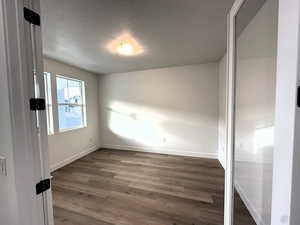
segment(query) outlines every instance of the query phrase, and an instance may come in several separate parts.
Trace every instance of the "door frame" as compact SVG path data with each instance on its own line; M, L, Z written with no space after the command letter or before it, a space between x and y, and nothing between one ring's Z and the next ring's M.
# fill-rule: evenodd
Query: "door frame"
M300 109L297 105L297 90L300 85L300 0L278 0L279 5L278 10L278 31L277 54L276 91L275 122L275 137L273 163L272 214L271 225L295 225L299 224L300 218L300 163L300 153L299 149L300 143ZM236 89L235 84L235 53L235 18L240 8L246 0L236 0L233 5L228 15L227 44L227 82L228 86L227 91L227 138L225 180L224 224L225 225L233 225L234 201L234 140L235 132L234 128L235 124L235 93Z
M36 97L40 98L45 99L45 93L44 70L43 61L42 28L42 23L40 26L32 25L26 21L25 24L25 33L24 37L25 47L27 55L27 64L29 68L28 73L28 86L31 92L32 97ZM37 144L34 149L35 159L35 166L39 171L38 176L40 176L40 181L48 178L51 179L49 161L48 144L47 121L46 110L42 110L32 114L32 134ZM50 189L45 192L41 193L40 196L42 199L42 203L41 207L43 208L44 212L43 216L45 225L54 225L53 211L52 194L51 186ZM23 0L24 6L32 10L40 15L40 0ZM32 78L32 71L36 71L35 81L35 85L33 85ZM34 96L35 92L32 90L36 89L38 96ZM40 122L35 122L38 120Z
M236 16L240 9L243 4L246 0L236 0L233 5L228 15L227 20L227 79L227 102L227 106L226 113L227 111L226 128L226 153L225 176L225 183L224 206L224 225L234 225L233 217L234 219L234 164L235 156L234 152L235 134L235 103L236 83L236 65L235 67L236 54L235 21Z
M278 33L277 66L276 99L275 132L275 148L273 162L273 186L272 212L271 225L295 225L299 224L300 218L300 163L300 109L297 105L297 90L300 84L300 0L279 0Z
M279 15L277 71L275 134L275 146L273 178L273 194L272 211L272 225L296 225L300 219L299 210L300 184L299 179L299 152L297 148L300 144L300 110L296 107L297 97L297 88L300 83L300 55L300 34L300 0L279 0ZM26 49L23 12L24 2L20 0L1 0L0 14L3 18L3 24L0 22L0 30L5 34L5 54L6 68L2 68L6 74L8 81L13 143L15 186L17 197L16 213L18 213L18 220L22 221L22 225L40 225L38 216L41 212L36 200L35 190L32 186L35 180L33 161L34 156L33 145L34 135L31 131L28 98L24 93L28 93L28 81L24 78L28 73L28 66L26 62ZM227 70L228 76L228 108L227 135L225 198L225 225L232 225L232 209L233 203L232 198L233 176L233 146L234 140L232 134L234 127L234 90L233 62L235 55L233 51L234 29L228 29L228 36ZM228 17L228 25L233 24L236 13L244 0L236 0ZM47 205L51 206L45 211L49 213L47 219L48 223L53 225L51 194L49 190ZM39 0L26 0L33 3L39 6Z
M11 214L15 217L16 225L22 224L23 225L53 225L52 202L51 190L39 195L36 194L36 185L40 180L50 176L50 172L48 164L47 138L45 128L45 112L40 113L42 124L37 132L36 125L35 112L30 110L29 99L33 97L32 66L32 54L29 53L31 44L28 37L28 28L25 24L24 15L24 7L30 8L39 13L39 0L0 0L0 15L2 20L0 24L1 38L1 48L5 49L0 54L5 66L1 71L7 79L9 108L11 119L12 156L9 160L13 162L11 170L7 171L7 176L11 177L14 181L12 188L15 194L15 203L12 209L15 213ZM41 57L41 37L37 42L39 57ZM40 88L41 94L40 98L44 96L44 82ZM40 60L38 70L42 71L43 66ZM41 142L36 141L40 138ZM46 207L51 204L51 207Z

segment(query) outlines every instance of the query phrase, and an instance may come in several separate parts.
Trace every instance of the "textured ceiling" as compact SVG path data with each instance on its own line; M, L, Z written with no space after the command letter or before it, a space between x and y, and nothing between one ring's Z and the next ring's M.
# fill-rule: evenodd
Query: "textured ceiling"
M44 55L99 74L131 71L208 62L216 61L224 54L226 45L226 15L232 4L233 0L41 0ZM107 48L108 43L115 39L124 32L129 33L143 46L144 50L143 54L129 57L112 54Z

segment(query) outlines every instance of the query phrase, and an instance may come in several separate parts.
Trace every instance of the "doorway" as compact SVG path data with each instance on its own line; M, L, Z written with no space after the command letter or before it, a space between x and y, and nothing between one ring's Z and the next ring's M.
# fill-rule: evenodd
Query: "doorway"
M273 179L274 177L276 178L272 181L277 183L275 184L278 184L272 187L276 189L272 191L277 194L274 202L274 198L273 200L273 211L272 216L275 221L274 223L277 221L282 221L280 222L285 223L290 220L293 221L298 221L295 219L297 216L289 218L290 213L289 209L284 208L283 212L277 209L277 212L280 211L280 213L274 213L274 209L278 208L280 204L281 207L282 205L280 199L281 198L277 197L281 195L277 193L282 193L280 190L283 190L282 185L279 181L283 181L278 178L278 167L277 170L275 168L275 173L273 173ZM279 84L286 84L288 87L292 87L292 93L293 95L288 97L292 97L292 101L291 98L284 99L287 101L285 102L289 102L291 107L295 105L296 99L296 91L295 84L296 79L293 79L294 82L290 82L288 86L288 84L283 82ZM289 12L285 11L286 15L298 15L299 12L295 9L299 9L297 4L294 3L296 2L291 3L290 1L285 1L285 5L288 5L290 8ZM289 178L291 177L290 171L292 171L292 169L290 165L286 164L286 170L283 170L286 172L284 177L288 179ZM273 133L269 130L267 131L262 131L257 134L257 136L269 136L270 133ZM289 157L287 158L293 160L293 157L291 157L293 154L293 148L288 148L284 149L287 151ZM21 103L15 100L17 99L11 98L10 99L10 100L17 104L13 104L13 109L17 109L17 105L18 107L23 104L19 104L17 103ZM288 44L292 43L292 49L296 49L295 47L298 43L298 39L296 38L295 38ZM287 180L287 182L283 182L286 188L286 186L291 189L291 180ZM28 99L26 98L29 96L25 95L20 95L19 98L21 100L23 99L25 103ZM31 194L32 190L31 190L27 192L27 189L24 188L19 194L22 195L22 193L26 194L30 193ZM283 200L282 202L286 203L283 207L286 205L290 205L289 202L290 204L289 199L291 198L286 197L284 202ZM24 177L27 177L25 173L29 171L27 170L29 166L29 165L28 163L26 171L24 168ZM294 26L295 30L294 28L295 33L297 30L295 27L297 27L298 21L297 22ZM20 85L23 85L23 83L19 81L15 83L17 84ZM6 8L8 13L9 11L15 7L10 7L12 8ZM284 32L284 34L288 33L292 33L292 31L290 30L288 30L289 32ZM280 139L281 140L282 140L280 136L278 139L275 138L275 142ZM8 51L15 52L11 49L11 45ZM25 108L24 109L19 111L20 112L24 112L26 111ZM13 37L14 37L11 32L8 36ZM232 54L229 58L229 61L232 60ZM292 125L295 125L289 123L290 127L295 127ZM292 57L290 61L294 62L293 60L294 58ZM278 155L274 157L276 158L278 162ZM21 88L19 89L14 89L17 90L24 90ZM13 118L18 118L17 115L13 115L16 116ZM26 127L29 128L27 131L30 130L30 126ZM286 134L282 133L280 134L283 136ZM228 215L230 215L230 212L227 211ZM293 34L297 37L298 37L294 32ZM229 186L233 184L229 182ZM282 33L279 34L281 34L280 38L282 38ZM10 95L13 96L13 95L10 91ZM232 111L229 110L229 115ZM275 130L278 129L275 125ZM232 145L233 143L231 138L231 140L230 139ZM292 74L294 75L297 73L296 72ZM280 100L278 105L283 102L280 102ZM232 169L234 167L229 167L230 170L230 168ZM31 183L34 184L35 180ZM280 123L278 124L282 125L284 124ZM13 82L9 83L12 85ZM290 115L295 115L293 114L287 114ZM279 27L282 29L283 29L281 26ZM14 68L19 68L18 66ZM275 133L275 137L276 137L276 131ZM289 160L285 160L288 162L289 162ZM292 201L292 203L294 203L295 204L296 203ZM282 73L282 70L279 71ZM14 86L9 86L12 87L16 87ZM21 108L18 109L22 109L23 105ZM282 156L285 156L283 153ZM228 161L230 163L231 162L230 160ZM284 11L282 8L280 9ZM232 73L232 69L231 67L231 71ZM33 86L31 83L31 87ZM285 118L289 118L288 116ZM289 131L288 129L285 131ZM30 196L32 195L28 195L26 196ZM30 205L28 201L28 205ZM20 216L21 217L22 217L21 213ZM23 10L22 6L21 9ZM12 14L9 15L13 15L13 12ZM289 74L290 76L290 73L286 73ZM30 77L33 78L29 80L31 80L34 78ZM9 28L12 29L12 27ZM281 39L280 39L281 41L283 40ZM294 40L297 39L297 41ZM283 50L281 49L280 49L281 51ZM284 80L285 79L281 80L284 81ZM21 130L18 131L21 132ZM291 143L291 142L292 141L288 142ZM260 145L261 147L263 146L261 145ZM27 183L26 186L28 186ZM295 190L294 187L293 190ZM296 208L297 210L296 206L294 209ZM51 217L50 215L49 219ZM19 45L14 45L17 46ZM14 67L9 67L12 68ZM14 129L13 132L14 134ZM294 135L289 135L292 136ZM228 162L227 164L228 167ZM285 196L284 194L283 197Z

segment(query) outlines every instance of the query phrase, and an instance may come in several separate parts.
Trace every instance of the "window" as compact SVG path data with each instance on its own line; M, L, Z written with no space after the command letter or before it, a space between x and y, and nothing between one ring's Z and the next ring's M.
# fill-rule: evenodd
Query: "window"
M54 133L53 124L53 117L52 102L51 85L51 74L47 72L44 72L44 77L45 95L46 107L47 125L47 129L48 135L50 135Z
M59 130L62 131L73 129L81 128L86 126L86 115L85 94L84 81L77 80L60 76L56 76L57 90L58 113L59 121Z

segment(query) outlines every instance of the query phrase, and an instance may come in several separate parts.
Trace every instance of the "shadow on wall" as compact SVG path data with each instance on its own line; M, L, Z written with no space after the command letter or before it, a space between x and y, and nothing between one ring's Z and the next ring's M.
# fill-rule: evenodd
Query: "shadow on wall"
M105 119L104 135L106 140L117 145L124 145L160 148L166 148L179 149L183 151L198 151L211 152L215 153L217 149L217 119L207 113L207 115L200 115L196 113L188 112L184 112L176 110L164 109L158 106L148 106L130 103L128 102L120 102L114 101L103 108Z

